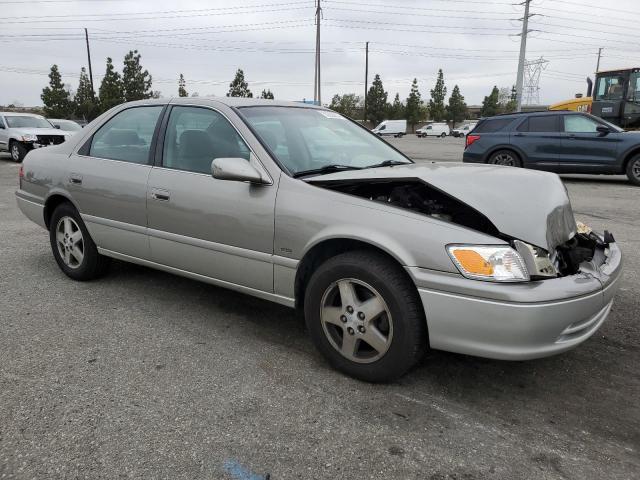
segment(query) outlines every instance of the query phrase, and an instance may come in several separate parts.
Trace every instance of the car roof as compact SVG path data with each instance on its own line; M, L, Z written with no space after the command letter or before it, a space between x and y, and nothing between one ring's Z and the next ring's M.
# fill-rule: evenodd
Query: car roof
M0 115L5 116L22 116L31 117L44 118L42 115L30 113L12 112L8 111L10 112L0 112Z
M584 115L584 112L580 112L571 110L538 110L540 111L519 112L515 112L500 114L491 117L487 117L483 118L485 120L499 117L500 118L506 118L511 117L516 118L526 116L535 116L558 115Z
M208 97L173 97L168 102L172 104L211 104L214 102L221 103L230 107L274 106L301 107L327 110L325 107L318 106L301 102L286 101L280 100L274 100L255 98L207 96ZM157 102L167 103L167 99L158 99Z

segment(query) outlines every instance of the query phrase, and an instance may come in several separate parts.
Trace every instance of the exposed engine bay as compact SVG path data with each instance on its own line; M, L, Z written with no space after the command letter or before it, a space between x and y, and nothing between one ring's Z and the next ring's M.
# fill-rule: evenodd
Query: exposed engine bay
M503 237L497 229L486 216L466 204L427 184L418 180L382 180L384 181L322 182L316 182L315 184L326 188L344 193L366 198L373 201L388 204L392 206L405 209L457 224L498 237Z
M578 224L577 233L569 240L550 252L501 233L485 215L463 202L420 180L408 179L394 179L313 182L318 186L412 211L445 221L457 224L508 241L519 253L525 262L533 280L578 274L582 263L593 262L597 266L604 262L605 256L604 252L609 243L614 241L612 236L606 231L604 239L597 235L584 225Z

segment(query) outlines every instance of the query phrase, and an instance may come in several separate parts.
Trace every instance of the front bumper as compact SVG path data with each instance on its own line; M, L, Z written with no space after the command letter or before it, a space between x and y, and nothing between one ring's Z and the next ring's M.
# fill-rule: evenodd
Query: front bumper
M620 250L613 242L606 253L605 261L600 265L586 264L579 274L555 279L515 284L501 284L471 280L458 275L409 267L408 271L416 283L425 310L431 348L490 358L510 360L524 360L548 356L566 351L578 345L595 333L608 316L621 276L622 263Z

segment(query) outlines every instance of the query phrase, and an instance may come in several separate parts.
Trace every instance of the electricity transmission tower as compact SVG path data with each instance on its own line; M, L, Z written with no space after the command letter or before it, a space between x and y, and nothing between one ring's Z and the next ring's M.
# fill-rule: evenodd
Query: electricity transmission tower
M524 61L524 75L523 98L523 103L526 105L540 105L540 88L539 86L541 74L546 67L549 61L544 59L542 56L538 60Z

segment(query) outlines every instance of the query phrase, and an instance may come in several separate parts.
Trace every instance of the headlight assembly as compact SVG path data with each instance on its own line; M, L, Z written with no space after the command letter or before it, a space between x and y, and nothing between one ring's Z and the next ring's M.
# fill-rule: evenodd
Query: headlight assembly
M530 276L524 261L519 253L509 246L501 245L494 246L488 245L448 245L447 252L462 275L468 278L472 279L496 282L521 282L530 280Z
M25 134L21 136L23 142L32 142L37 141L37 135L33 134Z

